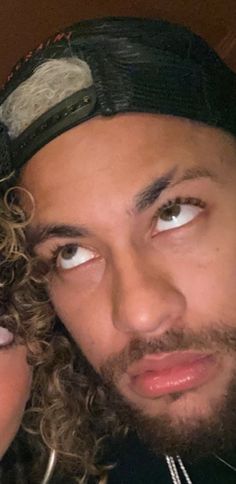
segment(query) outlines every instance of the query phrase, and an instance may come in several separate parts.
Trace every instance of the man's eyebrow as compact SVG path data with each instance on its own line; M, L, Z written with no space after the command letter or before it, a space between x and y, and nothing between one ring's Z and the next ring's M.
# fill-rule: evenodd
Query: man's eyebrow
M176 175L177 169L175 168L155 180L136 195L134 199L135 203L134 211L138 213L150 207L159 197L164 190L170 186L174 186L186 180L189 180L201 178L210 178L215 181L219 181L216 175L206 168L196 167L185 170L178 178ZM91 232L82 225L54 224L49 224L43 225L39 224L35 226L31 226L26 230L28 245L31 251L38 245L50 239L58 237L59 238L72 238L85 237L91 235Z
M146 187L135 196L135 208L134 210L139 213L148 208L156 201L157 201L163 191L169 187L173 187L177 185L186 180L191 180L201 178L210 178L215 181L219 181L214 173L213 173L206 168L198 167L192 167L194 168L187 169L179 176L176 175L177 167L158 178L154 180L151 184Z
M27 239L30 250L32 250L38 245L50 239L55 237L62 238L67 238L84 237L89 234L88 230L81 226L77 226L64 224L50 224L42 225L38 225L29 227L26 231Z

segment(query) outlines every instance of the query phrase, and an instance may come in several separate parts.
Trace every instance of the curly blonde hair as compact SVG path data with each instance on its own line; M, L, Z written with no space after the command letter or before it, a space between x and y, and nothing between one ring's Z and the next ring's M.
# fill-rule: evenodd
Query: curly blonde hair
M117 416L107 400L107 391L101 379L90 366L60 322L55 321L47 292L48 270L27 249L25 230L30 220L18 206L17 199L6 195L4 201L0 202L0 263L1 267L0 290L0 323L14 332L19 342L27 346L29 363L33 366L34 372L31 401L24 417L23 426L31 435L29 442L38 459L42 458L43 465L50 449L56 451L59 471L69 473L76 482L83 483L87 482L90 476L96 476L100 484L105 483L107 471L112 464L103 465L103 451L107 438L125 433L127 429L117 421ZM38 482L39 474L33 472L34 478L33 482Z
M128 430L116 413L116 408L113 408L109 401L110 390L90 366L68 334L63 334L63 330L55 328L55 333L51 341L53 348L53 356L50 364L48 360L39 367L35 375L32 402L32 406L27 416L28 420L27 425L34 431L40 433L46 446L56 451L59 470L74 478L75 482L86 483L91 476L97 477L97 481L101 484L106 483L107 471L113 467L113 462L104 463L104 453L108 441L125 435ZM114 394L112 401L114 404Z
M24 344L27 348L28 362L36 373L39 366L44 362L52 358L52 349L49 343L53 327L52 320L53 312L47 294L45 281L43 276L38 277L38 271L36 271L35 261L26 253L25 228L29 222L29 217L26 216L24 212L14 201L10 190L0 201L0 326L5 327L13 333L17 344ZM20 484L20 466L16 460L16 469L13 479L4 474L1 478L6 482L12 482L15 477ZM0 472L4 472L4 464L3 462ZM21 481L25 483L24 476Z
M28 348L28 357L31 365L40 363L41 356L45 351L47 336L52 325L52 311L47 294L45 281L43 277L39 277L34 265L34 260L26 253L25 228L29 221L23 210L17 206L7 192L3 199L0 199L0 324L8 328L14 333L19 343L26 344Z

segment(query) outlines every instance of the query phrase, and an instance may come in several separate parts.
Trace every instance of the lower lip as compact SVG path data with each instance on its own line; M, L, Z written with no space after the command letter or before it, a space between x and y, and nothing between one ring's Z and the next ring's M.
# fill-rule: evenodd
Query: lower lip
M214 376L217 370L218 365L215 356L209 355L179 366L159 371L146 371L136 376L130 378L130 388L138 395L147 398L157 398L163 395L190 390L201 386Z

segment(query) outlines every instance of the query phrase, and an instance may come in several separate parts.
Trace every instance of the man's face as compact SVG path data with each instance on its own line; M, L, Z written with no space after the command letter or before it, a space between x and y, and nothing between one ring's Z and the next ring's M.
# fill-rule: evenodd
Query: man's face
M206 425L215 418L216 411L225 405L236 371L236 296L236 142L223 132L176 118L153 115L129 114L107 119L96 118L63 134L39 151L26 166L22 176L22 183L32 194L35 200L35 211L30 234L36 252L51 265L49 287L51 298L58 314L96 371L109 381L130 404L154 421L166 419L173 429L195 429L200 422Z

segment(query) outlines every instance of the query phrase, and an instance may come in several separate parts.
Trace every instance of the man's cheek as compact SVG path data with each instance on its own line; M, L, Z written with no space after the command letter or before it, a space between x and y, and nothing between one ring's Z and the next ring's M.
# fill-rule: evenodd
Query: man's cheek
M185 266L181 272L178 281L180 291L184 294L187 302L188 310L192 311L196 311L196 314L202 311L206 317L209 312L211 314L213 309L216 316L218 311L226 304L231 306L231 303L236 309L236 302L234 297L236 284L236 263L234 268L233 257L231 261L223 260L220 256L218 257L212 258L205 262L200 259L197 265L191 266L187 260Z

